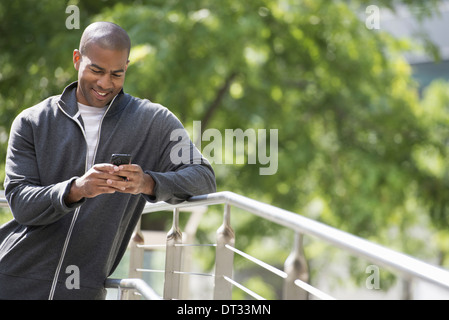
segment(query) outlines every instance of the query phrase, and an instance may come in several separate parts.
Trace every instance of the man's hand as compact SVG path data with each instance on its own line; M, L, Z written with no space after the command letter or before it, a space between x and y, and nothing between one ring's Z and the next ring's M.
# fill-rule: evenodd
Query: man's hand
M154 187L154 181L150 175L144 173L140 166L136 164L115 166L111 164L106 163L104 164L96 164L81 177L77 179L72 183L70 191L65 199L66 205L77 202L84 198L92 198L102 194L119 192L137 194L142 193L152 195Z
M114 175L115 175L127 178L120 181L112 181L111 185L120 189L120 192L136 194L143 193L141 194L153 195L155 183L151 176L143 172L142 168L138 165L134 164L127 165L121 165L117 167L115 165L114 170L115 170Z

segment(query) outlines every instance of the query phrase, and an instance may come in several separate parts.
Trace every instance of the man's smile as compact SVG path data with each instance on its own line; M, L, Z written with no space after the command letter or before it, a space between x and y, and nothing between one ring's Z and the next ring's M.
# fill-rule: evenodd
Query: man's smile
M92 89L92 90L97 98L101 100L102 100L111 92L107 92L96 90L96 89Z

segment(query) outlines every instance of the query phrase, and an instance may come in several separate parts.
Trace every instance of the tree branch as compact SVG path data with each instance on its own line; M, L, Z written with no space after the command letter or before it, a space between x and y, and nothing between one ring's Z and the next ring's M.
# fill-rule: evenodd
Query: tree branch
M226 79L224 83L219 89L216 94L215 99L211 102L207 108L207 110L202 120L202 125L201 134L202 134L211 119L218 108L226 93L235 77L237 76L237 72L232 72Z

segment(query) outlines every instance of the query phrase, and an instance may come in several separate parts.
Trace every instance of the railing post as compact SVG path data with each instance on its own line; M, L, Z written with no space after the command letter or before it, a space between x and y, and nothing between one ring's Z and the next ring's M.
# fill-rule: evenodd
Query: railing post
M183 243L188 244L193 244L198 227L204 214L207 210L207 207L203 206L204 207L195 207L191 209L191 213L190 217L187 222L183 231ZM183 246L182 259L182 264L183 272L190 272L192 268L192 261L194 260L192 246ZM190 293L190 284L192 279L188 276L183 276L185 277L181 277L181 289L179 299L184 300L189 299Z
M230 224L230 204L225 204L223 223L217 231L217 241L215 265L215 276L214 299L217 300L228 300L232 299L232 284L224 278L226 277L232 279L233 269L234 252L226 248L226 244L234 247L235 243L235 236Z
M292 251L286 260L284 266L284 270L288 277L284 280L283 297L284 300L308 300L308 292L301 288L300 288L294 283L297 278L307 283L309 279L308 266L304 255L303 248L303 234L296 232L295 234L294 245Z
M171 228L167 235L166 246L165 274L164 291L164 299L179 299L180 289L180 274L174 271L180 271L181 267L181 263L182 247L177 245L182 243L182 234L179 228L179 208L175 208L173 212L173 223Z
M129 244L130 248L130 258L128 276L130 278L142 278L142 272L136 270L142 268L143 264L144 256L144 248L139 248L138 245L144 244L144 239L143 235L141 231L141 220L140 218L134 231ZM132 290L124 290L122 295L122 299L128 300L141 299L138 295L133 294Z

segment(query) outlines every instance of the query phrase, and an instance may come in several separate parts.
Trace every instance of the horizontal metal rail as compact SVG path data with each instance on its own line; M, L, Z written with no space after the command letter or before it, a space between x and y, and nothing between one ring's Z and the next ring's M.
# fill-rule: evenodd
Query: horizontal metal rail
M192 197L187 201L179 204L173 205L161 202L153 204L149 203L145 206L144 213L146 213L205 205L224 204L237 207L251 213L300 233L316 237L338 247L348 251L357 256L368 259L374 263L395 269L407 276L416 277L429 282L449 289L449 271L419 260L410 256L393 250L324 224L292 212L227 191L205 195Z
M252 256L233 247L226 244L226 248L240 255L250 261L264 268L274 274L284 279L288 278L287 277L287 273L272 266ZM333 297L310 285L299 279L295 280L295 285L302 288L306 291L312 294L318 298L324 300L336 300ZM241 286L238 287L242 289ZM235 281L233 284L235 285Z
M133 289L137 291L144 299L151 300L161 300L161 298L144 280L140 279L114 279L110 278L106 280L105 285L106 288L117 288L118 290L125 289Z

